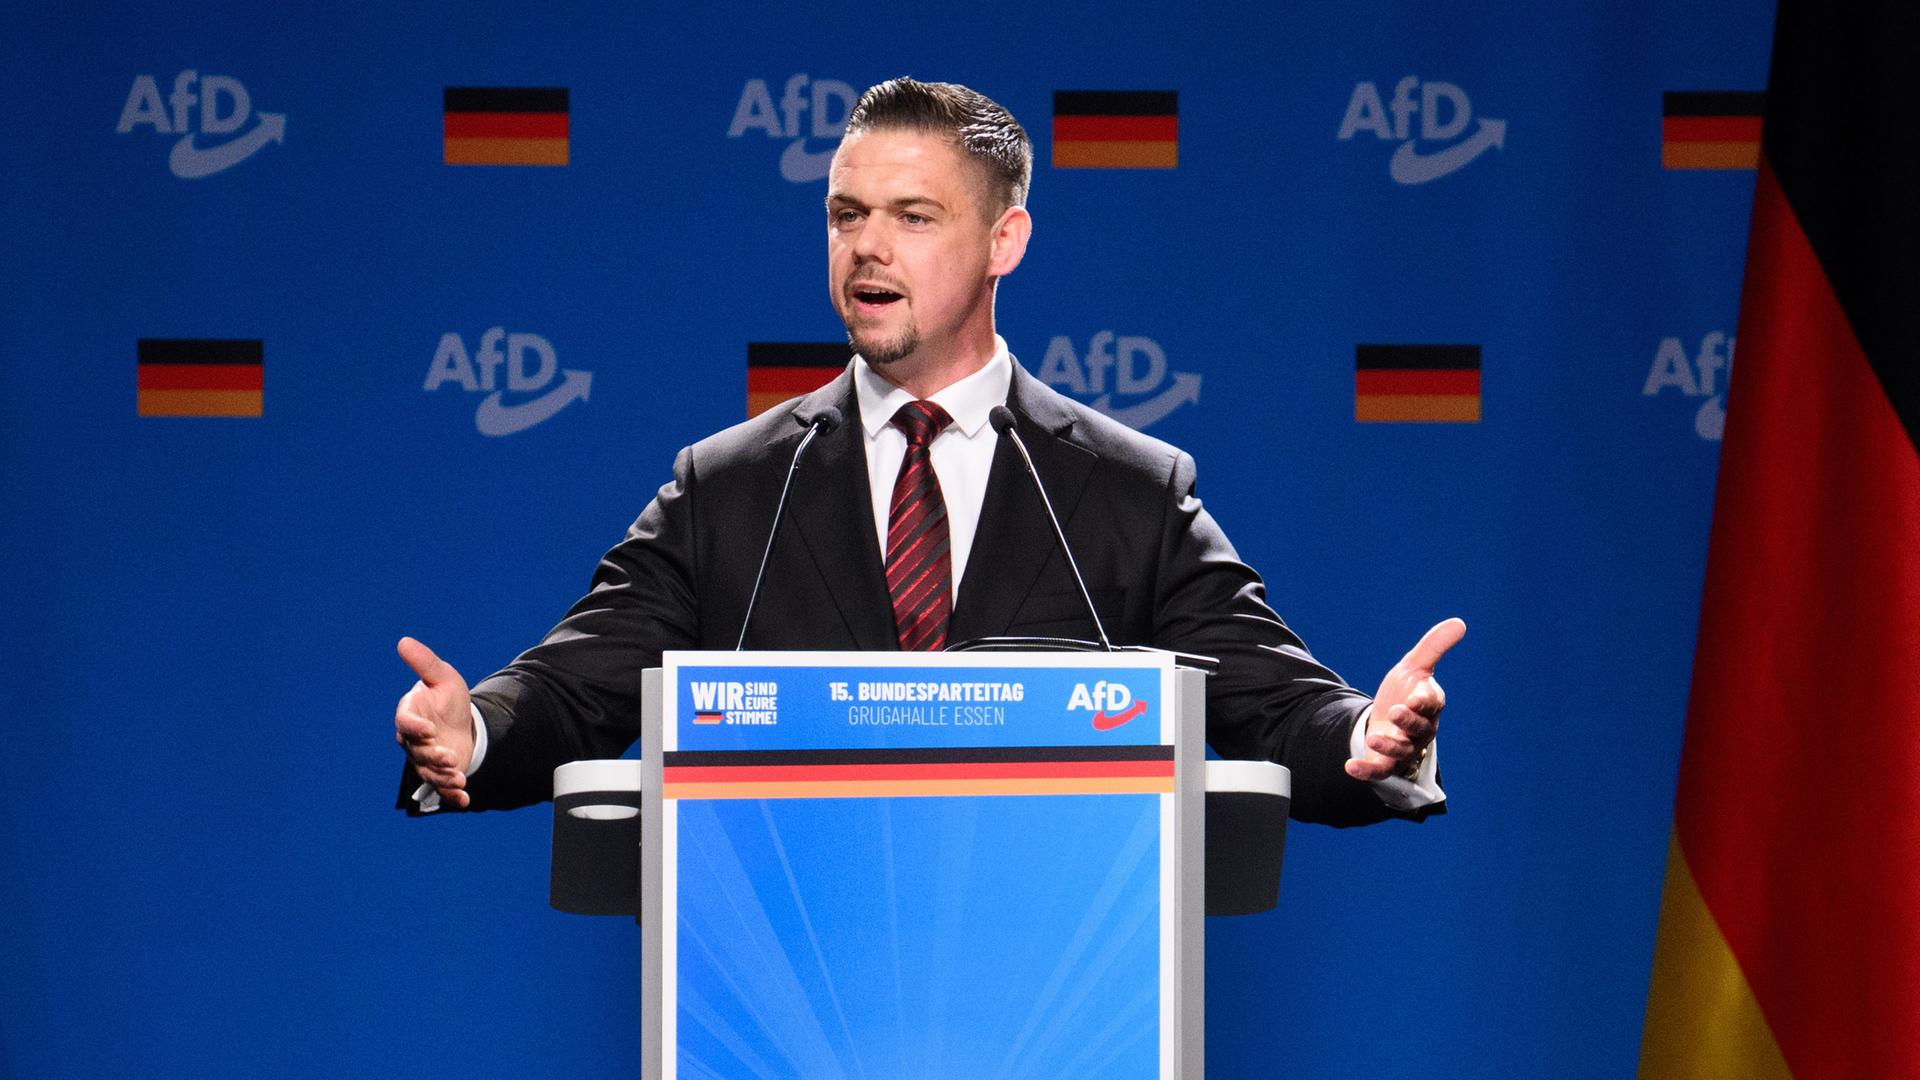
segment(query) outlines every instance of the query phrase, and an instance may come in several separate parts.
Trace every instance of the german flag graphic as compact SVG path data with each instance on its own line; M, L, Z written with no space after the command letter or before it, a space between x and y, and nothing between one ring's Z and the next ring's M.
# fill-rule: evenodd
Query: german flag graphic
M263 342L259 339L142 339L137 342L137 414L144 417L258 417L263 415Z
M837 377L851 359L852 351L847 341L833 342L750 342L747 347L747 416L751 418L784 401L809 393Z
M1176 168L1178 161L1178 116L1176 91L1055 91L1053 114L1053 164L1055 168Z
M1356 346L1355 419L1359 422L1478 422L1481 418L1480 383L1481 347L1477 345L1361 345Z
M1669 92L1662 94L1662 167L1668 169L1750 170L1756 167L1760 146L1763 92Z
M750 751L677 751L662 756L664 799L793 799L944 796L1172 793L1174 789L1173 748L1165 746L1075 747L1053 747Z
M696 711L693 716L693 723L697 725L717 725L722 723L724 714L720 711L712 711Z
M450 165L566 166L569 162L569 104L567 88L451 87L444 88L444 163Z
M1739 361L1730 378L1697 641L1638 1074L1641 1078L1920 1077L1920 800L1915 797L1920 734L1912 703L1920 624L1920 265L1912 255L1919 135L1908 104L1917 44L1910 10L1894 4L1843 5L1786 0L1778 8L1738 323Z

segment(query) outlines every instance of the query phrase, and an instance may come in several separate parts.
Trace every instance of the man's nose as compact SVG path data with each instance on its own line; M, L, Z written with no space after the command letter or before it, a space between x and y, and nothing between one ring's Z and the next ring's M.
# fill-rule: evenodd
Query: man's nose
M889 223L883 216L875 215L863 221L850 246L853 254L858 261L891 262L891 231Z

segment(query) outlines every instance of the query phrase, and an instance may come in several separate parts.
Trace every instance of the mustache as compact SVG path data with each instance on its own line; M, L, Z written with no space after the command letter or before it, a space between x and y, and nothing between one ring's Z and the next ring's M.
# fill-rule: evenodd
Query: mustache
M849 294L863 288L874 288L897 293L903 296L908 294L903 284L886 277L868 272L853 276L845 284L844 291Z

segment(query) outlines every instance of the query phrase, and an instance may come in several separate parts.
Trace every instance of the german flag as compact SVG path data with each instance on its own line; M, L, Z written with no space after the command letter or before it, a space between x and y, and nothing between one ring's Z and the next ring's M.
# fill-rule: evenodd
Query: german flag
M1749 170L1755 168L1760 149L1761 115L1765 94L1761 92L1729 91L1717 92L1668 92L1662 94L1662 164L1665 169Z
M846 341L833 342L750 342L747 347L747 416L751 418L784 401L813 391L838 376L852 358L852 349Z
M263 415L263 342L259 339L142 339L137 341L137 415L144 416L205 417L259 417Z
M693 723L697 725L717 725L722 723L724 713L719 711L696 711L693 717Z
M1673 823L1640 1059L1639 1077L1920 1077L1920 800L1914 796L1920 737L1912 703L1920 630L1920 326L1915 169L1920 143L1908 103L1913 57L1920 52L1910 11L1891 4L1844 5L1786 0L1778 8L1737 333L1741 355L1731 377Z
M1058 168L1176 168L1178 161L1177 91L1055 91L1053 102L1053 167Z
M568 89L562 88L448 87L444 89L444 163L450 165L500 165L567 166L570 152Z
M1158 746L749 751L681 751L664 754L662 797L669 799L821 798L1086 794L1154 794L1174 791L1173 748Z
M1355 420L1359 422L1478 422L1481 418L1480 383L1481 347L1477 345L1361 345L1356 346Z

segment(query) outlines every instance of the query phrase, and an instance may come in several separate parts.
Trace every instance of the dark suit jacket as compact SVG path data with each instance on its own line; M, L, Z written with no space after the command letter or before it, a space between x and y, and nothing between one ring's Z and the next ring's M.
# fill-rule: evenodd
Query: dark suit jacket
M839 407L846 421L815 440L797 474L746 643L750 649L897 650L869 493L863 437L851 372L819 390L710 437L678 454L673 477L599 565L590 590L542 642L472 689L489 734L489 753L467 786L475 809L519 806L551 798L551 770L569 760L619 756L639 736L641 671L658 664L664 649L733 649L783 481L805 426L827 406ZM1395 815L1367 786L1344 775L1352 724L1368 699L1320 665L1264 601L1264 589L1194 496L1195 470L1191 457L1055 393L1016 365L1008 401L1112 639L1217 657L1222 665L1207 681L1208 742L1222 757L1273 759L1292 769L1293 817L1356 825ZM997 446L972 553L953 609L949 641L1004 634L1093 638L1093 627L1015 449L1004 438ZM400 796L405 809L418 782L409 769Z

